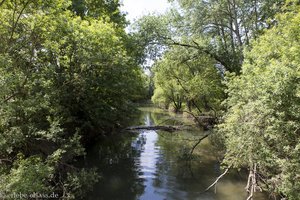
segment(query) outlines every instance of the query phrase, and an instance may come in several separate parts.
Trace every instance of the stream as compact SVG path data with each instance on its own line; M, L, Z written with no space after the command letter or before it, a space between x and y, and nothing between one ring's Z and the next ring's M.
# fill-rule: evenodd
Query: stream
M202 200L245 200L247 195L245 191L246 181L246 174L242 173L232 172L224 176L217 185L216 192L214 188L207 192L203 192L222 172L216 151L209 138L204 139L195 149L191 159L188 159L192 147L197 141L197 139L202 137L207 133L195 127L189 126L192 127L187 130L170 133L161 131L142 130L136 133L120 133L104 139L87 149L87 154L84 161L85 167L91 168L96 167L101 177L100 181L95 185L93 191L89 193L86 199L91 200ZM140 115L132 121L132 125L193 125L192 120L182 116L166 112L157 108L149 107L140 107ZM255 200L267 200L266 195L259 193L255 196Z

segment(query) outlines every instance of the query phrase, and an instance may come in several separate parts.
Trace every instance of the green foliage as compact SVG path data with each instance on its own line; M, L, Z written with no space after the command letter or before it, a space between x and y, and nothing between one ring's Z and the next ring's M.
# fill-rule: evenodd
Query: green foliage
M0 58L0 101L0 157L11 162L1 163L3 170L2 178L5 182L0 189L0 193L13 192L41 192L60 191L64 188L55 182L61 181L57 170L66 165L76 156L84 155L83 142L112 130L123 125L133 111L131 102L143 98L145 81L135 55L127 52L135 45L129 46L130 41L122 27L115 24L113 17L118 15L121 21L122 16L117 13L118 1L98 2L87 1L90 16L84 17L77 16L69 10L71 2L66 0L44 1L14 1L6 0L0 7L0 37L1 41ZM72 180L77 176L76 187L94 183L88 181L89 176L87 170L82 173L75 173L72 167ZM102 13L98 9L101 2L107 5ZM16 155L20 153L25 156L16 161ZM82 191L74 195L83 195ZM111 20L105 19L108 14ZM69 188L72 193L76 191Z
M172 24L170 21L170 17L166 15L149 15L141 18L132 25L132 35L135 39L134 38L135 43L138 43L137 50L141 55L141 62L144 63L147 59L154 60L158 59L163 55L163 51L168 47L168 40L172 38Z
M1 184L0 189L1 193L9 195L14 193L18 194L19 193L23 194L42 193L51 191L51 187L46 183L52 178L54 170L53 168L44 163L40 157L34 156L30 157L26 159L22 156L20 154L18 160L15 161L13 166L9 173L6 174L4 173L1 174Z
M82 197L87 193L85 192L90 191L92 190L94 185L99 179L100 178L98 174L95 169L90 170L88 171L84 169L81 170L73 173L68 173L66 181L64 183L64 194L63 196L67 197L70 199L77 199L78 197Z
M223 0L217 1L213 0L201 1L179 0L172 0L174 3L170 11L163 15L152 15L146 16L140 19L135 26L136 34L140 39L142 46L145 46L145 52L155 58L161 56L161 52L165 49L171 48L173 46L181 46L198 50L200 54L207 54L214 58L214 62L223 66L227 71L239 73L244 59L243 53L244 47L249 46L249 42L253 39L257 38L265 29L273 26L276 22L274 16L283 5L284 0L258 0L252 1L230 0Z
M253 49L246 53L246 60L243 66L241 76L233 76L229 78L228 87L228 93L229 97L225 104L228 106L228 111L224 118L224 122L219 126L219 133L223 135L227 150L224 163L237 168L246 167L253 169L253 165L257 163L259 177L262 183L265 183L266 189L274 194L280 194L285 196L291 200L299 199L300 187L299 183L300 165L299 155L300 153L300 86L300 50L299 36L300 32L299 26L300 20L299 7L295 6L289 6L285 13L278 15L278 25L274 28L265 32L265 34L257 41L253 43Z
M123 28L126 23L125 19L125 15L120 11L120 1L118 0L72 0L72 4L71 9L75 14L82 17L83 18L96 18L100 19L100 18L106 21L112 22Z
M225 141L226 151L224 163L235 168L248 168L253 172L257 165L257 175L265 189L276 195L282 195L292 199L299 199L299 162L299 115L300 111L299 80L299 14L298 1L272 0L268 1L258 0L253 1L225 0L218 1L212 0L204 1L176 0L174 6L166 15L154 15L146 16L139 20L136 26L136 36L140 38L142 45L151 58L158 59L154 67L154 76L155 90L152 100L157 104L167 106L172 105L176 111L180 110L184 101L189 110L200 112L220 109L220 102L223 98L223 89L221 85L221 77L216 72L216 65L221 73L227 70L226 80L228 98L225 104L228 110L223 123L218 127L219 135Z
M192 107L197 108L199 112L214 110L220 110L220 102L224 99L221 81L221 75L218 71L211 58L206 55L199 55L198 52L182 47L175 47L165 53L162 59L156 63L154 70L154 77L155 89L153 99L154 103L167 105L172 104L176 111L180 110L183 102L187 103L190 111Z

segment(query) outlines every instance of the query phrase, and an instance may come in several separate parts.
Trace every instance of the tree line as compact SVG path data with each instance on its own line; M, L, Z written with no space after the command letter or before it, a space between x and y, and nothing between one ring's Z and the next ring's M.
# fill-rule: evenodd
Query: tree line
M200 115L217 116L219 121L215 128L215 136L223 143L224 157L222 165L226 172L230 169L248 169L249 173L247 188L248 199L253 199L255 191L267 191L274 198L295 200L300 198L300 162L299 158L300 148L300 59L299 37L300 9L298 1L290 0L247 1L235 0L208 0L202 1L172 0L173 4L166 14L154 15L148 15L138 20L134 26L136 37L140 39L145 52L149 58L156 60L152 72L154 88L153 102L162 107L168 108L178 112L187 112L196 117Z
M95 170L78 169L69 163L72 159L85 154L84 145L95 137L113 132L124 124L134 110L132 103L145 97L145 77L140 66L141 55L136 51L136 43L131 35L127 34L124 29L127 24L125 16L120 10L120 2L107 0L86 1L80 0L41 0L37 1L29 0L1 0L0 5L0 38L1 42L0 55L0 101L0 194L7 197L12 194L21 194L28 195L33 193L46 194L54 192L62 198L80 199L99 178Z

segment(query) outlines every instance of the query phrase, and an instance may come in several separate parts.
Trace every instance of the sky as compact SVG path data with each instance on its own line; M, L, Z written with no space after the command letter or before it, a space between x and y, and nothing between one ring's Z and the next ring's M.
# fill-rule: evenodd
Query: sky
M123 0L123 5L121 8L122 11L128 13L126 18L132 22L134 21L134 19L138 18L146 14L154 12L161 13L165 11L168 7L169 5L167 1L168 0Z

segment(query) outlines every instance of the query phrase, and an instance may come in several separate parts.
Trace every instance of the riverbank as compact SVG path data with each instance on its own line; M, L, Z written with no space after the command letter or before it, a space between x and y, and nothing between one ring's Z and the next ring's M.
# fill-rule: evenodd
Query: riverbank
M217 194L213 191L203 192L215 179L221 173L220 164L218 161L216 153L211 143L209 138L204 139L194 151L192 159L187 159L191 149L197 140L201 137L208 133L194 126L192 130L183 130L170 133L162 131L145 130L135 133L120 132L98 142L87 149L87 155L81 164L86 168L90 168L97 167L101 178L87 198L92 200L103 199L120 199L125 200L142 199L185 199L190 200L199 199L204 200L208 199L221 200L242 200L246 195L244 188L246 184L245 177L235 173L230 173L223 178L217 185ZM163 125L174 125L185 124L192 125L194 121L179 114L170 113L155 107L140 107L141 114L132 121L133 125L139 125L154 126L158 124ZM259 194L257 199L261 200L265 200L264 196Z

